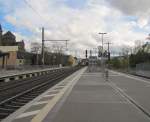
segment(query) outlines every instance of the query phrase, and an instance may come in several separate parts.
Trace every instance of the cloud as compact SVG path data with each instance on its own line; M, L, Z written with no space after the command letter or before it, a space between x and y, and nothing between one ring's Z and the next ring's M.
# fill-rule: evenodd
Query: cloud
M131 15L136 17L138 18L137 22L139 27L142 28L146 26L148 26L148 25L150 21L149 15L150 13L150 9L149 4L150 6L150 0L130 0L132 1L124 0L108 0L108 1L110 5L111 6L119 10L123 13L127 15Z
M145 20L141 15L141 19L137 21L130 21L124 20L125 14L139 15L143 11L149 11L148 7L138 11L139 13L135 10L141 9L133 6L137 5L137 0L133 0L134 2L130 1L131 5L124 0L121 2L118 0L109 0L110 6L103 0L88 0L84 3L82 3L83 8L81 7L77 8L77 3L74 7L72 3L66 4L67 0L39 0L37 3L37 0L28 0L30 7L22 1L18 6L17 2L12 3L12 6L14 6L13 10L5 15L5 20L13 25L17 28L23 28L31 32L30 36L19 34L21 33L16 33L17 37L21 38L21 37L31 41L26 41L27 48L30 48L29 43L36 41L37 42L41 42L41 27L44 26L45 28L45 39L70 39L69 46L70 50L78 50L84 52L85 49L92 49L96 47L101 44L101 37L97 34L100 32L108 32L107 36L103 39L106 41L111 41L115 45L113 49L115 50L115 46L120 46L125 44L128 45L133 45L133 41L137 39L142 39L145 37L145 33L142 33L134 30L135 27L147 28L148 20L147 16L145 14ZM8 5L5 5L6 9L10 9ZM140 5L145 5L143 1ZM4 1L8 3L9 0Z
M150 1L148 0L130 0L132 1L126 0L108 0L108 1L112 7L113 5L114 7L119 9L120 10L124 13L133 15L137 15L142 14L146 12L149 12L150 8L149 9Z

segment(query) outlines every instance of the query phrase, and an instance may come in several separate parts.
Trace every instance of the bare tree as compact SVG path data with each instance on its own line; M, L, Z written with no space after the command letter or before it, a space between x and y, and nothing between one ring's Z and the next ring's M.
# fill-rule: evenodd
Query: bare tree
M135 44L133 51L134 55L135 54L141 49L142 49L142 45L145 44L140 40L136 40L135 43Z
M121 55L125 57L126 57L130 54L132 54L133 50L133 48L131 46L125 45L123 47L122 45Z
M38 62L39 58L38 55L40 54L41 50L41 44L36 42L32 42L34 43L31 43L31 52L35 54L36 54L36 63L38 66Z
M53 44L52 48L54 52L55 53L62 54L63 53L63 49L64 47L63 46L59 44L60 45L56 44Z

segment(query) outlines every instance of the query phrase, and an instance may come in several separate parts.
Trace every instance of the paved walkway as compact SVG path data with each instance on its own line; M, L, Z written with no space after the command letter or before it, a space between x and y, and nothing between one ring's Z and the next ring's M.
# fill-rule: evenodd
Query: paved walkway
M138 81L135 79L126 78L126 77L121 75L114 72L113 71L110 75L109 81L107 81L102 77L101 73L84 72L81 77L71 91L64 96L62 100L60 100L54 108L49 112L47 116L44 120L43 122L149 122L150 120L148 116L144 113L122 93L126 93L122 90L125 90L123 86L127 86L129 83L130 85L129 80L136 80L133 82L131 81L131 85ZM115 83L120 84L122 89L118 89L118 86L117 87ZM128 94L132 96L134 93L130 93ZM135 93L137 97L139 95ZM128 84L125 83L127 80Z

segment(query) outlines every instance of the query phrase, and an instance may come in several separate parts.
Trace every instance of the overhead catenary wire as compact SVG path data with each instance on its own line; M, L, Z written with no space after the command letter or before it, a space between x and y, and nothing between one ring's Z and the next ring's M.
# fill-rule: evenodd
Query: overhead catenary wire
M45 21L45 25L46 24L49 22L46 20L45 19L34 7L30 4L28 0L23 0L26 5L31 9L41 18Z

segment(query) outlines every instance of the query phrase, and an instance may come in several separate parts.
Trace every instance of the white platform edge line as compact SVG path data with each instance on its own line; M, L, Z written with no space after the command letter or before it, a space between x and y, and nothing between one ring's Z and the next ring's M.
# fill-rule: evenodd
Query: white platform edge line
M46 104L50 101L38 101L40 102L36 102L31 105L37 105Z
M54 96L58 94L49 94L51 95L48 94L46 95L44 95L43 98L49 97L53 97Z
M41 110L37 110L35 111L27 112L22 114L15 118L18 119L30 116L38 114L40 111Z

